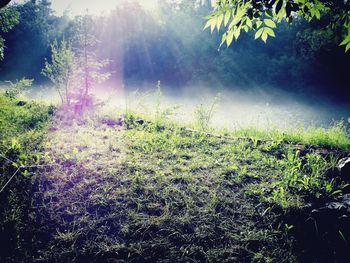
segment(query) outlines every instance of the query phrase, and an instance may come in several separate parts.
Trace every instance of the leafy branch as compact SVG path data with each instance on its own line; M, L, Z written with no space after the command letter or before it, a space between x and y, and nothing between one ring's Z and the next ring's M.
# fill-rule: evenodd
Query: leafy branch
M304 18L309 22L315 19L320 20L323 15L328 15L333 18L329 23L330 27L340 23L343 27L343 32L342 36L343 40L340 44L345 46L346 53L350 48L350 1L305 0L217 0L212 13L206 17L207 22L204 29L210 28L213 33L216 29L219 33L223 27L222 37L220 46L226 43L227 47L231 45L233 41L238 39L242 31L248 32L255 31L255 39L260 39L266 42L269 37L275 37L274 31L278 24L284 21L291 23L295 18L300 17Z

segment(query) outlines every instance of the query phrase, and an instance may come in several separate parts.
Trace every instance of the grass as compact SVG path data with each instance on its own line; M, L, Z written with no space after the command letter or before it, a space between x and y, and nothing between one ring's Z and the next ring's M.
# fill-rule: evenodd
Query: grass
M240 260L249 261L254 258L255 253L266 253L270 247L275 255L289 252L276 246L282 237L277 237L269 219L261 217L262 207L257 210L255 201L248 201L246 196L253 184L261 180L256 175L256 169L265 170L266 166L250 165L246 164L241 168L240 162L245 162L244 157L240 160L234 157L235 145L199 134L185 134L181 129L157 131L152 127L116 131L108 127L92 128L88 127L72 127L52 135L58 140L50 140L48 149L63 165L45 176L51 188L42 197L51 222L56 226L63 226L59 229L51 229L53 236L45 252L46 261L51 261L58 257L62 260L68 260L76 255L79 262L88 259L97 261L111 258L128 261L197 261L225 261ZM253 160L259 161L265 155L259 151L251 152L249 144L241 143L236 146L246 150ZM258 216L261 227L254 227ZM58 196L57 200L50 202L44 201ZM260 245L254 244L258 238Z
M0 187L2 188L20 166L26 166L40 163L44 154L40 145L45 136L45 127L50 119L50 114L53 110L45 106L34 102L30 102L23 106L18 106L18 101L0 95ZM4 188L0 194L1 205L0 208L0 242L3 246L0 253L0 261L6 262L8 256L19 261L30 247L31 239L31 234L28 227L31 222L29 216L32 198L34 194L32 190L33 180L35 172L34 168L20 169L16 176L11 181L8 187Z
M160 100L161 94L158 88L158 98L154 114L145 113L143 117L128 107L124 126L110 126L99 123L99 116L94 116L70 125L63 124L56 116L49 133L45 133L48 118L47 107L34 104L19 108L15 102L2 99L1 130L8 130L3 140L3 149L17 147L13 139L27 152L42 154L41 162L58 164L47 169L37 169L30 175L13 183L1 197L6 197L8 201L1 211L2 218L13 218L11 225L2 223L2 243L11 248L0 254L1 261L52 262L260 262L319 262L334 257L335 245L327 248L328 258L312 253L306 247L300 248L295 232L299 228L284 218L291 211L301 211L310 204L332 199L346 190L343 182L325 177L325 171L334 166L339 154L349 153L349 137L345 125L340 125L325 129L296 130L288 133L276 130L264 131L254 129L220 132L211 130L207 125L211 120L207 118L200 132L185 129L178 123L167 119ZM0 179L4 181L13 169L7 164L2 169L7 172ZM31 146L26 144L32 133L39 137ZM26 125L24 120L36 120L34 127ZM141 126L137 120L141 117L145 120ZM303 150L296 143L307 144ZM24 194L20 199L12 198ZM12 122L11 129L6 128ZM328 151L321 151L324 146Z
M254 138L262 140L269 140L285 142L290 143L299 143L317 146L321 146L335 149L348 150L350 147L349 130L343 121L340 121L329 127L311 127L305 128L303 127L286 130L271 128L266 130L262 129L257 129L253 127L249 128L244 128L237 130L232 133L235 136L240 136Z

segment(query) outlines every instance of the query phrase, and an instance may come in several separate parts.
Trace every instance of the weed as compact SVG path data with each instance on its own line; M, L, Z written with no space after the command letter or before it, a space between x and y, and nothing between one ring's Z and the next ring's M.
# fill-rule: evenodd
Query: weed
M10 83L10 87L5 90L5 96L10 99L13 100L15 99L25 91L25 88L27 88L31 86L34 80L30 79L22 78L24 79L18 80L15 83L9 82Z
M220 94L217 94L213 100L209 105L202 103L199 104L196 108L194 114L196 126L202 131L208 131L215 109L218 104L220 100Z

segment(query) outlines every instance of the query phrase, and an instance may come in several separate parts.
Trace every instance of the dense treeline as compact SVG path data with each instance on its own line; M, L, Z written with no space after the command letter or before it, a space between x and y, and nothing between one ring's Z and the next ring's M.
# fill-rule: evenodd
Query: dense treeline
M239 41L228 48L223 47L219 51L220 36L215 34L211 36L209 32L203 30L204 18L210 11L208 4L200 4L195 0L179 3L160 1L156 11L152 13L136 2L126 1L120 4L105 17L94 17L94 33L99 42L96 52L101 59L109 58L110 62L109 67L116 85L144 82L154 82L159 79L167 86L177 87L199 84L214 87L244 88L265 87L275 87L296 92L315 92L328 94L346 101L350 101L350 97L344 92L347 81L346 71L350 66L350 54L344 54L343 48L338 46L337 29L324 28L323 25L330 17L325 17L318 21L310 24L300 20L294 21L292 25L283 25L278 29L277 38L270 40L266 45L260 41L252 41L251 36L243 35ZM17 79L23 77L34 78L38 84L47 80L41 73L46 58L50 58L50 44L55 40L65 39L74 43L75 28L79 17L71 18L66 15L56 16L47 0L37 1L33 0L14 7L20 12L19 22L12 31L2 34L6 42L5 58L0 65L0 80Z

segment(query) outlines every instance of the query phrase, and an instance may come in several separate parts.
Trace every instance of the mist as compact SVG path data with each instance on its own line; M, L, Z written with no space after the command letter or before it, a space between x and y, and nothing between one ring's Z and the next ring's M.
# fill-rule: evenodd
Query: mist
M243 88L227 88L215 89L211 87L197 86L187 86L176 90L172 87L161 85L161 110L169 110L168 119L177 121L183 125L192 125L196 118L196 109L201 105L208 109L213 105L215 96L219 99L214 106L210 126L217 129L239 130L241 128L253 128L268 129L275 128L285 130L297 128L320 127L328 127L340 122L349 126L350 103L337 103L324 97L314 96L305 97L274 88L256 88L248 91ZM149 83L137 86L133 85L120 87L108 86L101 86L93 92L97 100L103 103L103 107L110 117L120 117L125 111L126 106L135 111L153 116L156 106L156 83ZM60 102L56 91L48 85L45 89L41 86L30 90L27 96L32 99L56 104Z
M349 262L350 212L350 103L349 80L350 58L350 1L253 0L222 1L206 0L105 0L98 1L68 0L17 0L0 9L0 201L0 262L278 262Z
M219 48L220 36L203 30L204 22L203 17L212 9L206 1L178 3L164 1L152 2L152 9L148 8L136 1L122 1L112 9L109 2L107 13L90 12L93 23L90 30L99 43L93 50L98 59L109 59L109 64L105 71L110 73L110 79L91 89L99 99L112 106L123 108L128 95L138 89L139 96L152 97L157 81L161 82L163 106L180 105L177 118L188 120L193 119L193 113L199 104L210 105L214 97L221 94L211 125L233 129L246 126L268 127L274 126L280 128L317 125L326 126L342 120L346 123L350 114L350 95L347 89L347 70L350 66L350 58L338 45L333 36L322 32L322 22L309 24L302 20L296 20L292 25L282 24L277 30L277 38L268 40L267 45L260 41L253 41L251 34L243 34L240 40L229 47L223 46ZM35 13L33 3L28 2L17 7L23 17L19 24L10 32L4 35L6 42L6 55L4 60L0 62L0 77L2 81L25 78L34 79L33 94L46 94L46 98L50 100L59 96L53 92L47 92L53 84L41 74L45 61L50 61L50 44L55 40L67 39L71 41L74 50L78 50L74 31L80 18L55 13L57 5L36 5L42 11ZM322 39L310 33L321 29ZM75 5L73 12L79 15L79 7ZM317 47L313 44L316 40L320 42Z

